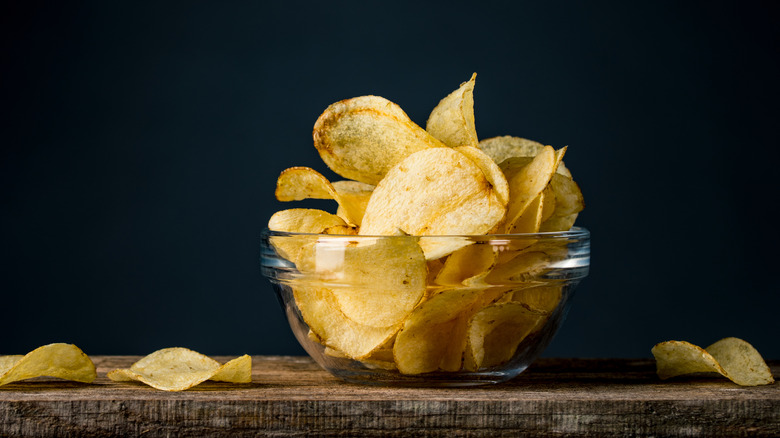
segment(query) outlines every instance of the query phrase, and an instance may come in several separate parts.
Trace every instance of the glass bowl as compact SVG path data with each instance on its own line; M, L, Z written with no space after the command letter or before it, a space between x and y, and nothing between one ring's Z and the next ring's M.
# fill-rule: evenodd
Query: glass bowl
M502 382L518 376L542 353L561 325L571 305L574 289L589 272L590 234L586 229L575 227L571 231L527 234L464 236L370 236L313 234L264 231L262 235L261 271L271 282L297 340L315 361L332 374L349 382L380 385L425 386L467 386Z

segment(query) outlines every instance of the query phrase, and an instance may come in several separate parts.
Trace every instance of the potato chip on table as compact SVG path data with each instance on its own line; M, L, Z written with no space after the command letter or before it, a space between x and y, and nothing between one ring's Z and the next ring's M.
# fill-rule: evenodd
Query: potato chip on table
M757 350L747 342L738 338L731 337L722 339L704 349L693 344L683 341L668 341L657 344L651 350L656 360L658 377L665 379L687 374L709 372L720 374L737 384L743 386L753 386L771 384L774 380L770 369Z
M134 363L129 369L119 369L110 371L106 376L110 379L117 382L139 381L157 389L167 391L182 391L193 387L207 380L235 383L251 383L251 357L246 355L233 359L223 365L207 356L185 348L175 347L156 351Z
M52 377L79 382L90 383L96 379L96 370L93 361L75 345L62 343L55 343L42 346L24 355L0 356L0 386L13 382L38 377Z

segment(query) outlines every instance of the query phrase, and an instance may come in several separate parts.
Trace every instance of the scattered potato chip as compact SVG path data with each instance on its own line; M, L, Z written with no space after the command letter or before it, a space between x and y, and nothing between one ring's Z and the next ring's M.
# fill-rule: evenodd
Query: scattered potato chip
M52 377L79 382L90 383L96 379L96 370L92 360L75 345L62 343L54 343L42 346L24 355L0 356L0 386L13 382L43 376Z
M473 92L475 84L476 74L475 72L469 81L465 82L457 89L441 100L431 113L426 124L426 130L434 137L451 147L466 146L478 146L478 141L475 126Z
M705 372L714 372L720 374L741 386L755 386L769 384L774 382L771 371L759 353L752 345L741 339L730 337L721 340L704 349L684 341L668 341L657 344L651 350L656 360L657 373L661 379L665 379L685 374Z
M392 167L414 152L435 147L446 147L446 145L412 122L399 106L389 100L376 96L363 96L337 102L329 106L316 121L313 132L314 144L324 162L336 173L346 178L374 185L378 183Z
M185 348L175 347L158 350L134 363L129 369L119 369L110 371L106 376L116 382L139 381L159 390L170 391L183 391L208 380L236 383L251 383L251 356L245 355L234 359L222 365L207 356Z
M367 206L360 231L360 235L387 235L399 230L411 235L459 235L484 234L495 226L504 216L505 208L501 203L492 184L488 181L481 169L470 159L461 153L450 148L433 148L414 153L394 167L376 187ZM447 254L432 253L421 243L428 259L434 259Z

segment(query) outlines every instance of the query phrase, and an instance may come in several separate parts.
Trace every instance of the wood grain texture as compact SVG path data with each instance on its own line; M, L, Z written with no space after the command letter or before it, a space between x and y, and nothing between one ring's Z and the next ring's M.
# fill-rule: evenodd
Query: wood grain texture
M542 359L519 377L500 385L466 388L392 388L363 386L340 382L305 357L254 357L252 384L205 383L185 392L167 393L136 383L115 383L105 378L108 371L129 366L138 356L92 357L98 368L98 381L89 385L44 378L0 386L0 436L149 436L436 436L449 437L472 436L695 436L780 436L780 388L779 384L749 388L740 387L720 377L698 376L661 381L655 376L653 360ZM780 362L769 362L776 379L780 370Z

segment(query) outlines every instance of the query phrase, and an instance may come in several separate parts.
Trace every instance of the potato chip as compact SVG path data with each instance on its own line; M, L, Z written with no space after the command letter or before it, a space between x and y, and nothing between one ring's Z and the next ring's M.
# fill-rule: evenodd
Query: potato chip
M550 181L560 160L559 158L565 151L558 153L551 147L547 146L528 164L521 169L509 179L510 195L510 201L507 207L507 217L505 223L505 230L510 233L516 227L516 223L529 206L542 192Z
M555 285L549 286L536 286L523 289L517 290L510 294L508 294L511 301L520 303L532 310L544 314L550 314L558 307L562 298L562 286Z
M499 258L500 262L487 274L484 280L486 284L497 285L502 285L518 283L529 281L543 272L550 264L551 258L546 252L529 250L516 253L513 258L503 261ZM508 256L512 254L507 253Z
M365 358L392 338L400 328L400 324L388 327L374 327L360 324L345 316L341 311L338 303L332 292L326 288L318 287L294 286L293 290L295 301L304 321L325 346L342 352L350 358L357 359Z
M469 309L476 301L483 290L482 288L461 288L457 289L440 291L421 303L409 316L404 322L403 327L397 335L393 349L394 358L399 371L404 374L417 374L436 371L446 356L450 344L459 342L453 339L454 329L457 323L458 316Z
M660 343L654 346L651 351L656 360L657 374L662 380L685 374L705 372L711 372L718 373L742 386L756 386L774 383L771 371L758 352L753 346L741 339L731 337L722 339L705 349L684 341L668 341Z
M301 200L306 199L335 199L337 195L335 190L328 179L318 172L308 167L297 166L283 170L277 180L277 184L275 194L277 200L284 202Z
M453 252L446 260L434 281L435 284L445 286L452 286L466 284L469 279L479 276L488 272L495 265L496 254L492 244L476 243Z
M107 375L109 379L119 382L138 381L146 384L156 389L167 391L183 391L208 380L236 383L251 383L251 356L245 355L234 359L222 365L207 356L185 348L175 347L158 350L137 361L128 369L118 369L110 371Z
M584 202L582 193L578 185L570 178L557 173L552 177L548 187L555 197L554 211L545 219L540 227L540 231L546 232L563 231L567 231L573 226L578 215L584 208Z
M54 343L42 346L24 355L0 356L0 386L13 382L43 376L52 377L79 382L90 383L96 379L96 369L90 358L74 345L62 343Z
M482 170L485 177L492 186L500 202L504 205L508 204L509 196L509 189L508 182L501 168L488 156L478 148L469 146L454 147L454 149L465 155L475 163Z
M318 234L326 232L326 230L343 231L348 227L345 221L337 216L321 210L296 208L279 211L273 214L268 223L268 228L273 231L285 232ZM286 236L282 237L272 236L269 240L281 257L293 263L297 263L301 248L311 240L311 236Z
M509 158L518 157L534 157L545 147L543 144L530 140L518 137L508 136L500 136L481 140L478 145L479 148L493 159L497 163L501 163ZM562 162L557 168L557 172L571 178L571 173Z
M325 177L315 170L307 167L293 167L283 171L277 180L277 187L275 193L277 200L284 202L308 199L334 199L339 206L338 216L342 217L348 224L360 225L364 210L374 186L354 181L339 181L332 183Z
M521 342L542 323L546 320L545 314L528 308L520 303L508 302L490 305L476 312L470 320L467 333L468 339L467 355L470 355L469 366L474 370L482 368L487 368L504 363L511 359Z
M348 222L358 226L362 224L362 218L371 195L375 187L374 186L356 181L335 181L332 184L338 195L337 201L339 204L337 215L343 218Z
M431 113L426 124L426 131L450 147L467 146L478 146L478 141L475 126L473 92L475 84L476 74L475 72L469 81L462 83L460 87L441 100Z
M422 298L426 288L427 267L425 257L415 237L400 239L362 239L358 242L351 241L347 238L323 240L311 245L304 246L299 257L298 269L322 279L336 300L340 311L348 318L360 324L375 327L386 327L399 324Z
M314 144L324 162L336 173L348 179L376 185L392 167L413 153L427 148L446 147L446 145L412 122L399 106L389 100L376 96L363 96L337 102L331 105L323 112L315 123L313 132Z
M433 148L414 153L393 168L377 186L367 206L360 231L360 235L374 235L391 234L399 230L410 235L461 235L484 234L495 226L504 217L505 207L499 199L493 186L487 179L481 169L470 159L458 151L448 148ZM427 259L435 259L447 254L439 250L435 251L426 247L429 241L420 241Z

